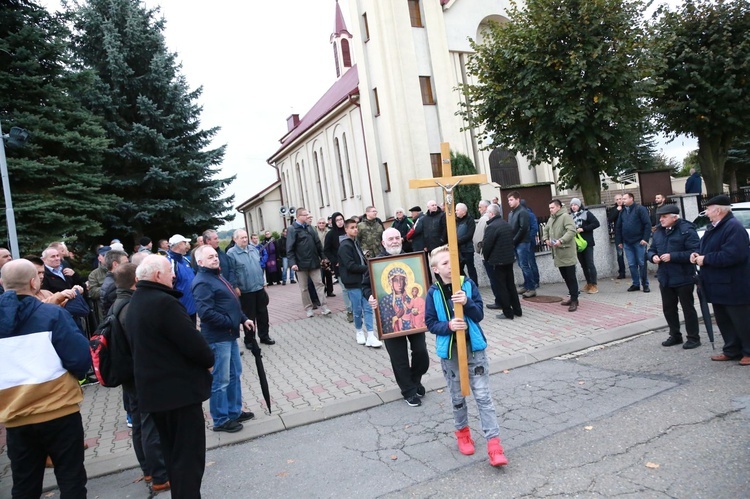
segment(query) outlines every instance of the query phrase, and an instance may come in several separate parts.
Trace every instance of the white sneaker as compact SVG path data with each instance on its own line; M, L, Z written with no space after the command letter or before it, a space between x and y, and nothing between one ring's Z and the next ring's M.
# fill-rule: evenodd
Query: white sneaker
M331 310L326 306L323 306L321 311L322 315L329 315L331 314Z
M359 345L365 345L366 343L366 339L364 331L360 330L357 330L356 335L356 340Z
M382 342L376 337L373 331L368 331L367 335L366 346L369 347L379 348L382 346Z
M308 309L306 312L307 317L310 318L314 316L314 313L312 309Z

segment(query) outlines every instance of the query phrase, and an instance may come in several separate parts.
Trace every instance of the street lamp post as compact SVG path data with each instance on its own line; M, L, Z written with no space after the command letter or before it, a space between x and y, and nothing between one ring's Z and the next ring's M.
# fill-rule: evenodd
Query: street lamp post
M8 235L11 253L14 259L20 258L13 206L11 196L7 163L5 152L5 144L6 138L10 146L22 146L28 137L28 131L17 127L13 127L9 136L3 135L1 123L0 125L0 172L2 176L3 191L5 200L7 225Z

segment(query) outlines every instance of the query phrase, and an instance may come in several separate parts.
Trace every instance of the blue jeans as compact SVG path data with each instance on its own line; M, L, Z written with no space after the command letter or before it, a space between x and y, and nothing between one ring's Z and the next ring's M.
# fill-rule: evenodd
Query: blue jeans
M223 424L230 420L238 419L242 411L242 406L240 376L242 372L242 366L237 341L227 341L208 344L216 357L213 372L213 379L210 400L210 411L215 427Z
M535 260L535 256L531 249L531 243L529 242L519 244L515 247L515 251L519 266L522 272L524 279L523 286L526 290L535 290L538 286L538 282L535 281L534 274L531 264L531 259Z
M647 269L645 261L646 246L642 245L639 243L631 244L623 243L623 249L630 269L633 286L641 286L639 285L648 286L649 284L647 273Z
M344 303L346 308L347 312L352 313L352 306L350 298L346 288L345 287L342 281L339 278L339 284L343 292Z
M485 438L488 440L499 436L499 427L489 384L489 365L484 351L468 352L468 359L469 381L472 393L478 408L480 421ZM441 359L441 364L450 395L453 412L455 429L459 430L468 426L468 411L466 400L461 393L457 350L454 344L451 359Z
M373 311L368 301L364 296L361 288L345 288L351 302L355 328L358 330L362 330L364 315L364 324L366 328L366 331L373 331Z

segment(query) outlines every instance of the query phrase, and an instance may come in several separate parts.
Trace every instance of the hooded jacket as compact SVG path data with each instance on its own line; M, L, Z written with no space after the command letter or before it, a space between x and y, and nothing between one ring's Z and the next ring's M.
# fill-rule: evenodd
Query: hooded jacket
M368 273L369 268L363 252L359 244L349 237L342 239L339 248L339 255L338 253L340 278L346 288L362 288L364 278Z
M91 365L91 360L88 341L81 333L68 312L58 306L43 303L33 296L18 295L12 290L7 290L0 297L0 391L0 422L7 427L14 427L45 422L78 412L80 403L83 399L82 391L77 379L83 378Z
M323 245L324 256L331 262L332 268L336 276L339 276L338 261L338 252L340 243L342 236L346 237L346 233L344 227L340 228L336 226L335 222L338 216L344 217L341 212L336 212L331 215L331 219L333 222L333 226L330 231L326 234L325 241Z

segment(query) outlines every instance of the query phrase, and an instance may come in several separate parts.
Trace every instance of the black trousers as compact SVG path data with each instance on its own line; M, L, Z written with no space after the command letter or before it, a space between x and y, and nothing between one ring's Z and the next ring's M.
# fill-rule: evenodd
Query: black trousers
M460 254L460 271L461 275L468 275L471 280L478 285L478 277L474 261L474 251Z
M243 312L251 321L255 321L258 335L261 340L269 338L269 319L268 310L269 298L264 288L253 292L242 292L239 298L241 307ZM246 346L250 346L250 339L246 335L244 341Z
M159 434L152 416L148 413L141 413L139 408L137 393L123 390L123 396L127 412L131 415L133 448L144 476L152 476L154 484L163 484L169 480L159 438Z
M497 301L500 294L499 287L495 276L495 272L493 266L483 259L482 262L489 280L494 299L494 304L499 306L501 304Z
M577 256L585 277L587 284L597 285L597 270L594 261L594 246L588 246L583 252L578 252Z
M327 296L333 295L333 275L331 271L321 268L321 279L324 284L325 291ZM314 285L312 288L314 289Z
M669 327L669 333L670 335L681 339L680 326L680 322L678 310L678 302L681 306L685 317L685 327L688 340L700 341L698 317L694 304L694 283L682 286L674 287L665 287L660 284L660 289L662 300L662 307L664 315Z
M62 499L85 499L87 495L87 477L84 465L84 433L80 411L70 415L61 417L47 422L7 428L7 444L13 479L12 497L20 499L32 498L37 499L42 495L42 490L46 459L49 454L54 465L54 471Z
M429 357L426 344L425 333L417 333L409 335L385 339L385 345L391 360L391 363L395 378L405 399L415 396L420 385L422 376L426 373L429 367ZM411 349L411 366L410 364L407 340Z
M200 489L205 468L206 446L206 430L203 412L201 404L193 404L175 410L152 413L160 437L162 449L171 485L171 493L173 498L201 498Z
M497 285L499 296L495 295L495 302L501 306L503 313L506 317L511 319L515 316L521 316L522 312L520 302L514 280L513 267L513 263L502 265L494 265L494 273Z
M750 305L725 305L713 304L714 314L717 325L724 341L723 353L730 357L750 356L750 329L748 329L748 322L750 319Z
M579 292L578 283L576 276L576 265L564 267L559 267L559 271L565 282L569 292L571 301L578 301Z

